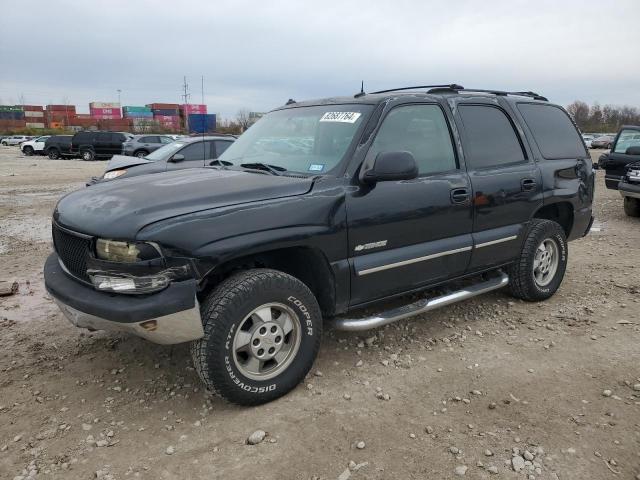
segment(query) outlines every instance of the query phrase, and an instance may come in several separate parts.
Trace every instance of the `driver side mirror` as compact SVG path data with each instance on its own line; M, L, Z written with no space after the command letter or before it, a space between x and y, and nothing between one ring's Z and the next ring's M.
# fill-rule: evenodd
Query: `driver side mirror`
M174 163L177 163L185 160L185 159L184 155L180 154L176 154L171 157L170 161Z
M377 154L372 167L361 175L361 179L364 183L372 185L379 181L394 181L415 179L418 175L418 170L417 165L413 156L410 152L404 151L398 151L396 152L381 152Z

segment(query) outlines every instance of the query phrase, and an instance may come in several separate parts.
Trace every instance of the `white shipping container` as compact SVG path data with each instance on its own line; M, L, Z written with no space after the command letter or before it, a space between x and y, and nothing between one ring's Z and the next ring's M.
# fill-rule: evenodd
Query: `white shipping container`
M38 128L43 129L45 128L45 124L43 123L28 123L28 122L25 124L27 128Z
M24 111L24 116L27 117L37 117L41 118L44 117L44 112L42 111Z
M93 102L89 104L90 108L101 108L99 109L106 108L120 108L120 103L114 102L115 103L103 102Z

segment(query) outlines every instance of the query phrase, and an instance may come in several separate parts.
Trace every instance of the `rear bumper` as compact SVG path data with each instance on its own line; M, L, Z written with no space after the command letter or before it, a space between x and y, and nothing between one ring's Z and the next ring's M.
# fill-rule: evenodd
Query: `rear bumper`
M618 186L618 190L623 197L627 197L640 198L640 184L634 184L623 181L621 181Z
M78 327L96 330L123 331L128 332L160 344L175 344L195 340L202 337L204 333L201 320L199 304L196 298L196 280L191 280L174 283L164 290L155 294L135 296L99 292L87 285L75 280L65 273L58 260L56 253L49 255L44 268L45 284L46 288L68 320Z
M622 175L611 174L607 173L609 174L605 174L605 184L608 189L612 189L617 190L619 182L623 179Z
M586 208L574 211L574 216L573 227L567 239L567 240L571 241L586 236L589 232L594 220L591 207Z

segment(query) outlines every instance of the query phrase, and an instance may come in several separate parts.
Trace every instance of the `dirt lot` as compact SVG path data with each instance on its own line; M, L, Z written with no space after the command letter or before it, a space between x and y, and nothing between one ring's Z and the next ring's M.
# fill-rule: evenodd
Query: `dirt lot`
M228 405L203 391L191 364L187 346L163 347L120 334L87 333L70 326L43 289L42 266L50 248L50 215L56 200L105 168L102 162L56 161L20 155L15 148L0 146L0 278L17 278L20 293L0 299L0 478L123 478L390 479L504 478L543 479L640 479L640 221L624 217L620 195L606 189L599 173L595 206L599 230L571 244L569 266L562 288L551 300L537 305L514 301L501 291L456 306L360 336L329 331L325 336L318 361L306 382L284 398L262 407L248 409ZM258 428L268 432L265 441L252 447L245 439ZM512 458L528 460L520 474L513 471Z

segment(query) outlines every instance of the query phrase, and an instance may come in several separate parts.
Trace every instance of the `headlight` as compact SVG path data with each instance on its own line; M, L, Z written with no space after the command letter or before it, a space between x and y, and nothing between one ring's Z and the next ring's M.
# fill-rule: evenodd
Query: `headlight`
M154 274L142 276L136 276L124 273L94 270L88 270L89 276L94 286L97 290L117 293L130 294L145 294L159 291L165 288L170 284L172 280L183 278L188 272L188 267L184 266L182 267L173 267Z
M120 170L115 170L108 172L105 173L103 177L105 179L113 179L118 177L127 173L127 169L124 169Z
M95 248L97 258L108 261L124 263L134 263L139 261L150 260L161 257L160 253L154 245L142 242L129 242L115 241L103 239L97 239Z

